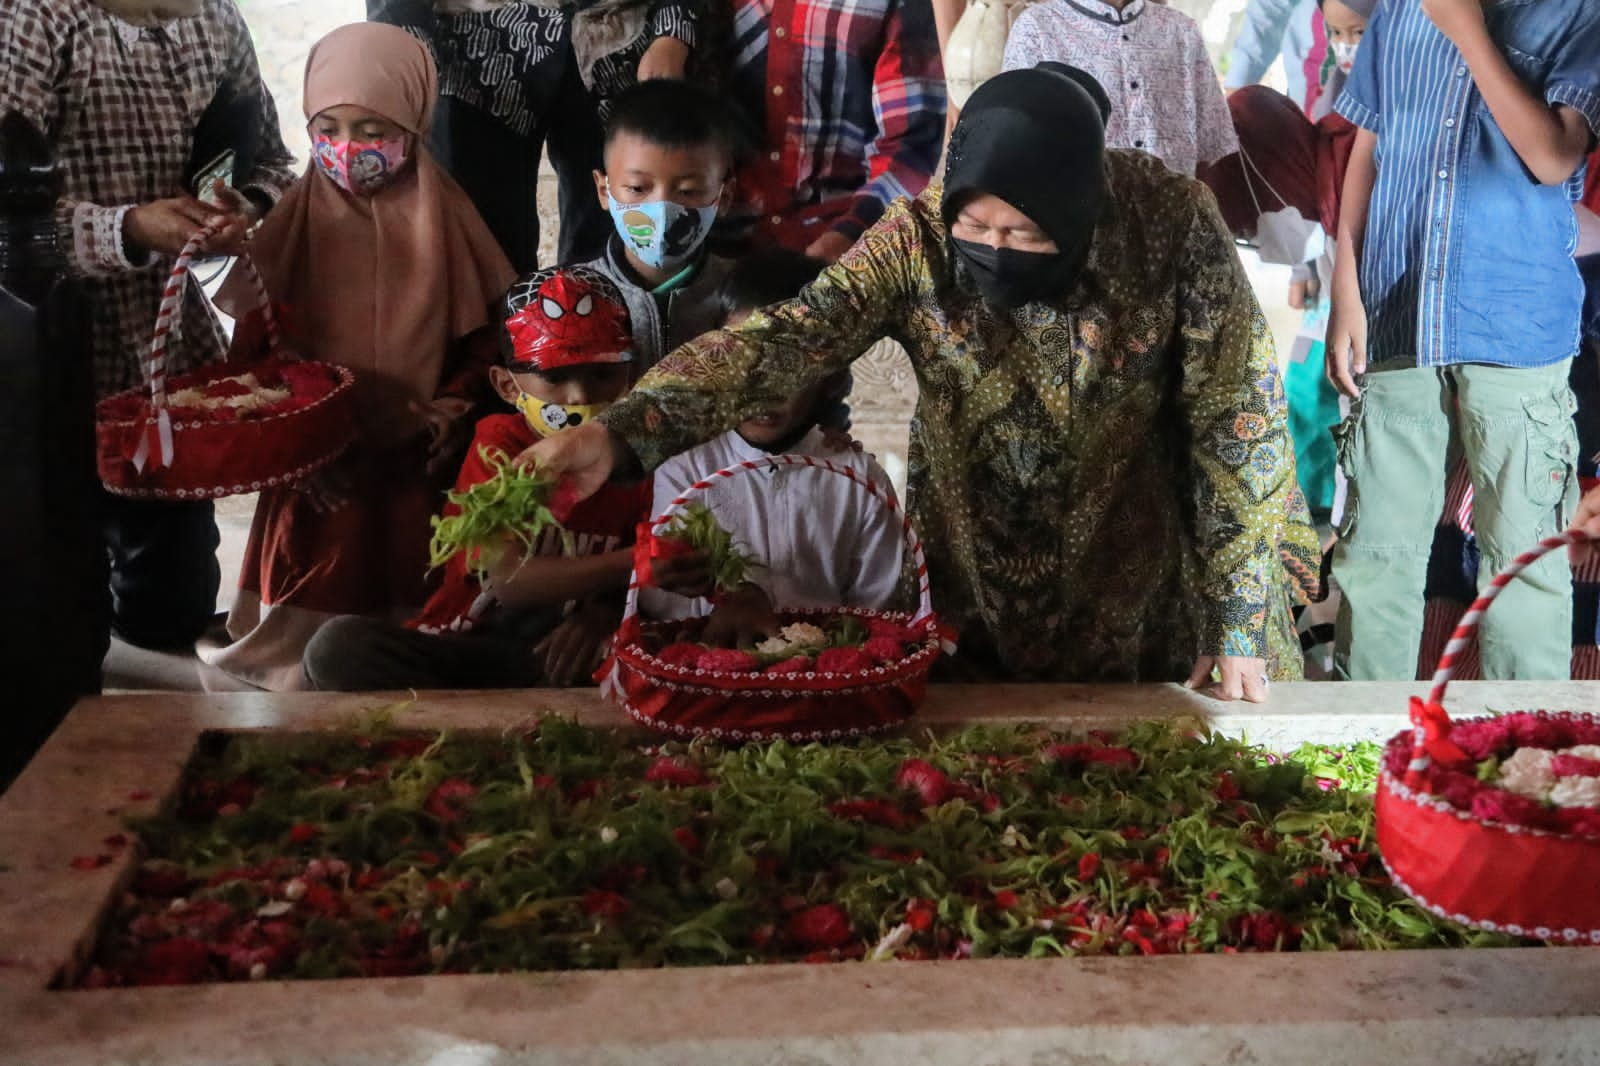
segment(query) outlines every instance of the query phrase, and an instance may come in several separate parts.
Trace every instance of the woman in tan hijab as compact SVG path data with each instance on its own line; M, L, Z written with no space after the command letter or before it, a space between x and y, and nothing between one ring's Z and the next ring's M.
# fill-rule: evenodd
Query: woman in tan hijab
M303 97L314 146L312 163L256 234L253 256L280 317L286 346L303 357L341 364L356 372L359 415L357 443L339 461L304 483L262 492L252 527L236 602L227 624L233 643L204 657L238 678L275 691L302 687L301 655L320 623L337 614L406 615L424 601L429 521L460 458L459 445L470 433L468 414L483 391L497 342L490 307L515 277L509 263L459 187L435 163L424 144L437 92L436 74L426 46L402 30L379 24L355 24L336 30L312 48ZM247 280L233 276L217 301L225 309L249 308L254 301ZM247 318L235 339L236 352L261 334Z

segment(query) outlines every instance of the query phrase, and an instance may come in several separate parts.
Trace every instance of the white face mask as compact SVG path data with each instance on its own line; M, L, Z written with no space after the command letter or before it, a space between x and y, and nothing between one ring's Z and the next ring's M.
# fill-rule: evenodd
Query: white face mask
M1334 56L1338 69L1345 74L1349 74L1353 68L1359 42L1330 42L1329 47Z
M1272 187L1247 153L1240 149L1241 161L1283 206L1278 211L1264 212L1254 190L1254 184L1247 177L1246 186L1258 212L1256 235L1253 244L1263 263L1296 266L1312 261L1322 255L1326 245L1326 238L1319 220L1308 220Z
M1320 223L1306 219L1294 208L1286 206L1280 210L1263 214L1258 218L1255 242L1258 254L1264 263L1296 266L1318 258L1325 248L1325 237Z

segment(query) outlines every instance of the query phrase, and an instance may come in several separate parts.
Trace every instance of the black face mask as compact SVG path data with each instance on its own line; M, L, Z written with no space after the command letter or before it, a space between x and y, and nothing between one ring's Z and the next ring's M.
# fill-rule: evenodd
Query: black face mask
M1043 253L1001 248L959 239L952 239L956 250L986 303L998 308L1013 309L1034 301L1067 295L1059 289L1064 258L1060 252Z

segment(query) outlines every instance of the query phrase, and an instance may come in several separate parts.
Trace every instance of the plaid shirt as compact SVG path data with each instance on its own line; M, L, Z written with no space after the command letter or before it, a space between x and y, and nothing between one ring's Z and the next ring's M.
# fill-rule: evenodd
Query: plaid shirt
M755 228L763 239L802 249L829 227L853 239L875 222L894 199L917 196L930 181L942 153L946 94L937 36L929 0L733 0L733 91L760 154L739 176L739 201L729 214L735 228Z
M0 109L16 109L46 132L64 176L64 193L57 209L63 252L81 275L97 397L140 385L142 356L148 351L161 294L173 261L160 255L131 260L121 238L123 218L132 207L183 192L196 123L220 88L258 95L263 118L255 173L234 180L274 201L293 180L292 159L279 136L274 105L260 78L248 28L231 0L208 0L200 15L141 30L82 0L0 0ZM191 280L186 291L179 335L169 340L168 365L170 373L221 356L224 337L199 285Z

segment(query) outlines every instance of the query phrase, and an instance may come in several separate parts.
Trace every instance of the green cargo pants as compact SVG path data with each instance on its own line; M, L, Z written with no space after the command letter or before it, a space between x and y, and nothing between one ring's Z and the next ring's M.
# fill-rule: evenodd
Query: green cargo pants
M1568 385L1570 359L1551 366L1531 369L1470 365L1423 369L1410 365L1371 368L1348 418L1335 430L1341 467L1350 483L1332 570L1344 597L1337 622L1335 673L1347 680L1411 680L1417 670L1429 552L1444 503L1448 454L1458 447L1468 464L1474 489L1473 524L1481 551L1480 590L1514 557L1565 526L1577 501L1575 403ZM1567 679L1571 655L1571 573L1564 553L1551 553L1506 588L1483 620L1479 633L1485 679Z

